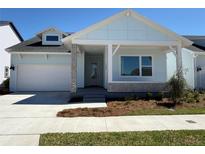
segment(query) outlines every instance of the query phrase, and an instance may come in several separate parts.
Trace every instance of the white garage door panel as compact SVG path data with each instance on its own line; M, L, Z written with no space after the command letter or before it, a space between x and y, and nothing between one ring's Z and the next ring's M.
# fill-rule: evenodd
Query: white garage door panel
M18 65L17 85L17 90L20 91L69 91L70 89L70 66L68 65L30 65L26 64L28 65Z

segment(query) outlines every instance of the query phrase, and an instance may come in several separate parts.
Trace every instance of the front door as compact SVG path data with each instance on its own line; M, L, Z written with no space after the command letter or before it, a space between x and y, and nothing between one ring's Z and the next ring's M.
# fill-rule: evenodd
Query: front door
M103 86L103 54L90 54L86 53L85 56L85 86Z

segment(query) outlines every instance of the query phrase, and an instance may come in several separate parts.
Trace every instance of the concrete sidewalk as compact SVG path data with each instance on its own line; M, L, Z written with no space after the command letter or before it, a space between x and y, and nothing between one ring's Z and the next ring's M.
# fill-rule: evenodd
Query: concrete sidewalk
M173 115L169 116L134 116L112 117L90 117L68 118L53 118L55 117L39 118L5 118L1 117L0 120L1 125L0 130L0 145L37 145L39 137L39 134L46 133L51 132L49 133L56 132L109 132L118 131L116 132L125 131L141 131L164 130L190 130L205 129L205 115Z

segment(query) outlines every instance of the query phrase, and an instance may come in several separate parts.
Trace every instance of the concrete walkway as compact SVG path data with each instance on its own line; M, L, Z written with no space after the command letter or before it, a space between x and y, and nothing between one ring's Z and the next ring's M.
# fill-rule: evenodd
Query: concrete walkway
M113 117L104 117L100 118L94 117L64 118L46 117L41 118L31 117L23 118L15 117L17 118L1 117L0 120L1 125L0 130L0 145L38 145L39 134L46 133L51 132L49 133L56 132L101 132L124 131L141 131L164 130L184 130L182 129L190 130L205 129L205 115L178 115L176 116L135 116Z
M124 131L140 131L163 130L181 130L185 129L190 130L205 129L205 115L185 115L163 116L134 116L112 117L90 117L68 118L56 118L56 112L66 108L87 107L94 107L101 106L104 104L94 103L81 104L53 105L12 105L16 100L23 99L27 96L21 95L18 97L12 97L12 95L7 95L5 96L0 96L0 145L38 145L39 135L43 133L54 132L101 132Z

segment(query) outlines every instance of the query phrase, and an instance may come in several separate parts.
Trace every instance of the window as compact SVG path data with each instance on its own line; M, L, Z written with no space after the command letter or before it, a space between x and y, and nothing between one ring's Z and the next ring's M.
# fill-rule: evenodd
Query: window
M139 60L139 56L122 56L121 59L121 75L124 76L139 76L140 74Z
M9 78L9 67L7 66L5 66L4 71L4 78Z
M141 59L141 66L142 76L152 76L152 57L150 56L142 56Z
M121 56L121 76L152 76L152 57L150 56Z
M96 79L97 77L97 64L96 63L92 63L91 65L92 69L91 67L92 71L91 72L91 77L92 79Z
M59 36L49 35L46 36L46 41L59 41Z

